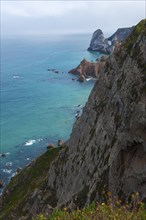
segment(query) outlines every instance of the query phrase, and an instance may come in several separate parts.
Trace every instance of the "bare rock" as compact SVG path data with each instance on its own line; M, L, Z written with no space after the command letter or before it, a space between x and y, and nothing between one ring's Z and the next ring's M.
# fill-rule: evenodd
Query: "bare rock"
M54 147L56 146L52 143L50 143L47 147L48 150L56 148Z
M62 146L64 144L64 140L60 139L59 141L58 139L58 146Z
M2 181L0 178L0 187L1 189L4 185L3 179Z
M76 68L69 71L69 73L74 74L72 75L77 75L79 76L78 80L79 82L83 82L87 80L85 79L89 77L97 78L101 67L103 66L103 63L99 61L100 62L90 62L85 59L84 58Z

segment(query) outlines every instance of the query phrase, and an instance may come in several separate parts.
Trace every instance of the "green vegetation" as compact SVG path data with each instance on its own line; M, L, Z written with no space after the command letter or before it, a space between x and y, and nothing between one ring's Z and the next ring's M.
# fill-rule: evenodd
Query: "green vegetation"
M146 19L143 19L134 29L132 33L127 40L124 45L128 53L131 57L137 61L138 67L142 70L144 82L146 83L146 63L141 53L141 49L138 41L137 40L140 36L141 38L145 37L146 39ZM143 90L146 92L146 85ZM145 49L146 48L143 48L143 52ZM134 92L135 94L135 91Z
M6 204L5 205L0 215L0 218L5 219L7 215L11 213L11 211L15 211L17 213L25 214L22 210L29 196L37 189L42 189L46 186L48 175L48 170L51 163L58 155L59 151L60 151L61 147L57 148L56 148L49 150L32 162L31 165L27 166L14 177L12 179L8 185L5 191L5 196L3 199L3 204Z
M143 49L141 48L139 43L142 38L145 37L146 37L146 19L143 19L135 26L132 32L128 38L122 43L122 48L126 50L124 51L120 51L117 55L119 62L119 66L122 67L124 62L126 59L127 55L129 55L134 61L135 59L137 63L139 67L139 68L143 70L143 72L146 72L146 64L143 59L142 53L141 53ZM119 81L118 84L120 90L120 88L121 86ZM122 82L124 80L123 78Z
M65 209L58 211L60 210L55 209L50 217L46 218L41 214L37 216L32 220L145 220L146 218L146 206L142 203L139 201L139 197L138 193L132 195L131 197L131 201L128 205L128 203L122 205L120 200L115 199L113 200L110 193L108 193L108 201L107 203L101 202L103 203L96 203L94 202L88 206L87 206L82 209L78 209L71 212L69 212L67 208L63 208Z
M146 19L143 19L142 21L138 23L138 26L137 24L129 37L128 37L124 44L124 46L127 50L127 52L131 52L132 48L140 34L142 34L142 36L146 36ZM134 55L137 56L135 55L139 52L139 48L138 47L134 48L137 50L135 51L134 49L133 55Z

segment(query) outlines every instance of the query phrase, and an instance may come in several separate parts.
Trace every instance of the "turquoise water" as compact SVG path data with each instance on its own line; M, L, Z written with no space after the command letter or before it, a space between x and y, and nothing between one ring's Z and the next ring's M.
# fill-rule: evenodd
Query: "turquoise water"
M40 154L45 151L48 143L56 143L58 139L62 139L66 140L70 135L77 110L80 110L87 100L94 83L90 81L82 84L71 78L78 79L74 76L67 74L69 70L77 66L83 58L90 60L94 60L100 55L97 53L91 53L86 50L90 41L90 35L67 35L65 36L52 36L47 38L23 39L7 39L1 41L1 144L1 153L5 153L7 157L1 157L0 179L4 179L5 185L15 173L17 167L22 167L29 163L33 159ZM55 69L59 71L59 73L55 73L52 71L48 71L48 69Z

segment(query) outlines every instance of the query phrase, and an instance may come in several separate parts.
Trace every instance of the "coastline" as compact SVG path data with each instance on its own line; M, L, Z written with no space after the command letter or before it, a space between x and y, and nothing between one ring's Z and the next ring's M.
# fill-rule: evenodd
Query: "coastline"
M17 168L22 168L39 155L46 151L47 145L52 142L56 145L59 139L67 139L71 133L72 125L75 121L76 111L78 111L78 105L84 105L93 86L92 82L81 86L77 81L72 81L72 77L67 72L70 68L80 61L82 57L86 56L90 59L93 59L99 55L95 55L83 50L88 41L89 37L75 35L73 40L68 36L55 43L55 39L52 41L43 41L36 39L34 43L31 39L6 40L2 45L2 53L1 100L1 151L0 153L5 154L5 157L1 157L1 167L0 172L4 185L9 182L11 177L15 175ZM49 72L48 69L56 69L60 73ZM68 56L70 56L70 61L66 60ZM6 49L8 51L9 57L5 52ZM81 37L85 40L81 43ZM29 49L31 54L27 54ZM71 43L72 47L68 47ZM59 100L61 95L62 99Z

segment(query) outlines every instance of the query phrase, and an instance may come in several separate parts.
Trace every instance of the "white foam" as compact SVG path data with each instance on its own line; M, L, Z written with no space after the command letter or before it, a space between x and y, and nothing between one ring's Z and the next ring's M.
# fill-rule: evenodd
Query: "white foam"
M7 152L6 155L9 155L11 153Z
M12 162L8 162L7 161L6 166L12 166Z
M5 173L9 173L9 175L12 171L12 169L3 169L4 174Z
M16 79L21 77L18 75L14 75L13 78Z
M25 146L29 146L34 144L36 141L37 140L28 140L25 144Z
M12 178L18 173L14 172L16 173L12 173L11 179Z
M25 159L28 161L31 159L29 158Z
M38 142L39 140L39 142L43 140L44 139L39 138L41 139L37 139Z
M86 81L89 81L93 79L92 77L90 78L86 78Z

